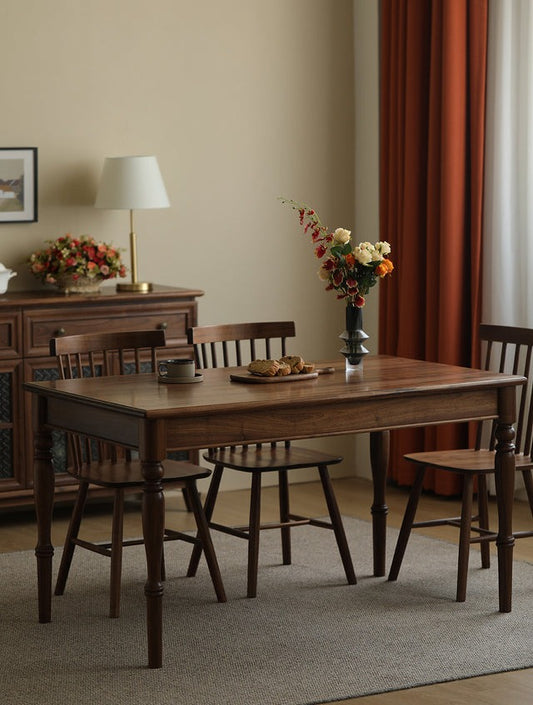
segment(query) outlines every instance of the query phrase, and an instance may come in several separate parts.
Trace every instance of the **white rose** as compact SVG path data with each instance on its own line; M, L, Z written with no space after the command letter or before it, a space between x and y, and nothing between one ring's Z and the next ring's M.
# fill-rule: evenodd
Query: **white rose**
M321 267L318 271L317 273L319 278L324 281L328 281L329 279L329 272L323 267Z
M347 230L343 228L337 228L333 235L336 242L340 244L346 244L351 238L351 231Z
M357 261L362 264L365 265L370 263L372 259L372 253L367 249L360 246L354 248L353 253Z
M390 254L391 250L391 248L390 244L386 241L381 241L376 243L375 247L382 255L386 255Z

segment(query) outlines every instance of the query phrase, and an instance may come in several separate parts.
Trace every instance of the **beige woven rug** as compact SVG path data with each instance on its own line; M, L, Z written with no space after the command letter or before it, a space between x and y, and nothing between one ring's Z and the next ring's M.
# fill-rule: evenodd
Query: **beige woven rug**
M531 621L533 598L533 565L516 563L513 613L504 615L497 612L497 571L471 568L467 603L454 602L456 546L417 536L412 539L398 583L371 577L370 524L346 518L347 531L359 581L356 586L346 586L331 532L309 527L298 529L294 537L294 565L279 566L278 536L272 531L263 533L258 598L245 599L245 542L217 534L216 544L229 601L225 604L216 603L204 562L196 579L183 578L189 547L177 542L167 545L167 580L164 604L164 669L146 669L143 548L129 548L125 553L122 614L118 621L107 618L108 560L81 550L77 555L65 596L53 599L53 623L37 624L35 561L32 551L0 555L0 581L2 702L8 705L102 705L120 703L131 705L297 705L329 701L533 665L533 631ZM396 535L391 529L389 542L391 549Z

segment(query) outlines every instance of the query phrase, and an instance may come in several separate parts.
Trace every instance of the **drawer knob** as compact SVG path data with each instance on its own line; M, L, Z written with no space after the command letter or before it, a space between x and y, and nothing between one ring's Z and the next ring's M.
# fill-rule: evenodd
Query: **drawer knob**
M160 324L159 328L163 330L166 330L168 327L168 323L165 321L164 321Z
M65 335L66 333L66 332L65 328L62 328L62 327L56 330L56 337L60 337Z

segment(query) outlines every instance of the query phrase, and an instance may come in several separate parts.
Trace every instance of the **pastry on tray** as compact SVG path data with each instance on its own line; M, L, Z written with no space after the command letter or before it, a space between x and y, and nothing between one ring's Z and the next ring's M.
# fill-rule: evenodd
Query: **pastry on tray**
M297 355L287 355L277 360L255 360L250 363L247 368L250 373L254 375L267 377L282 376L293 374L309 373L314 371L314 364L310 363L306 363L302 357Z
M289 355L281 358L280 357L280 361L289 365L291 369L291 374L299 374L302 370L304 366L304 360L301 356L295 355Z
M276 360L253 360L248 366L248 371L253 374L260 376L264 376L271 377L275 376L278 372L280 368L280 363Z
M280 366L279 370L277 371L276 376L283 376L290 375L292 372L291 365L281 359L278 362Z

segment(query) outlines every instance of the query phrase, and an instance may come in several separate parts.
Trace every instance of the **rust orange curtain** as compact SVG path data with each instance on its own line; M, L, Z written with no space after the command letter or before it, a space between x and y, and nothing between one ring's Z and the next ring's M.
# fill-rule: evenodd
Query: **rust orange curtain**
M395 270L380 290L380 352L388 354L466 366L479 364L477 331L480 321L482 205L488 0L381 0L380 147L380 236L391 243ZM468 444L467 425L448 426L392 432L390 475L399 484L411 484L414 470L402 457L405 452L458 447ZM460 492L459 479L450 473L428 472L425 486L442 495Z

